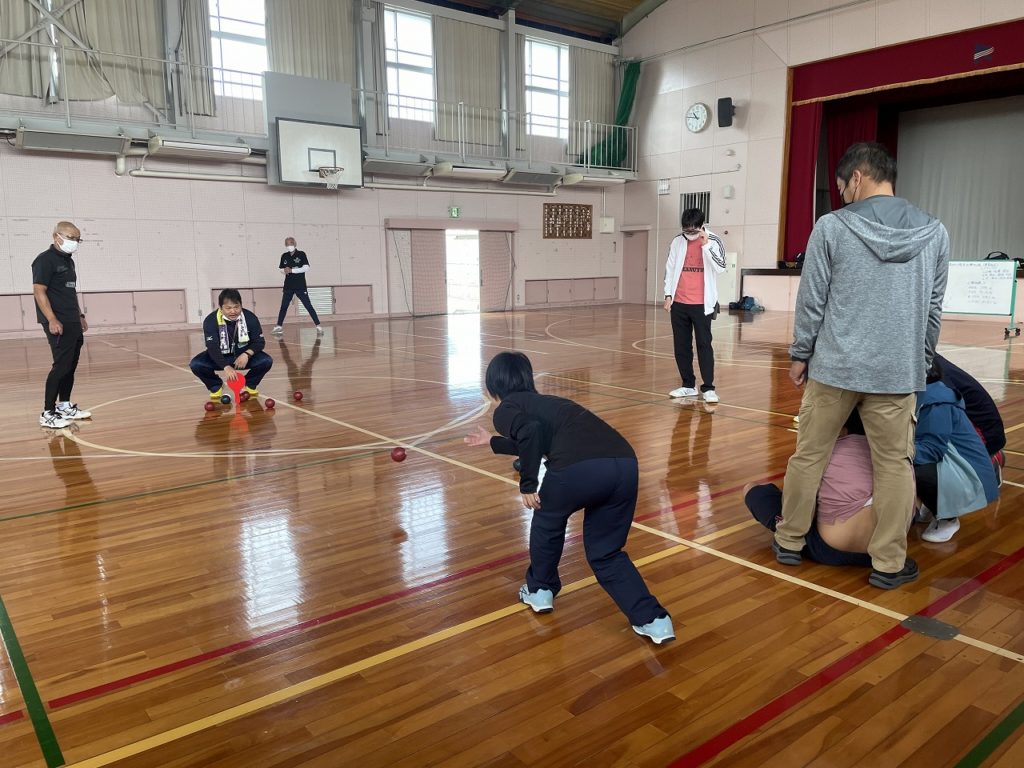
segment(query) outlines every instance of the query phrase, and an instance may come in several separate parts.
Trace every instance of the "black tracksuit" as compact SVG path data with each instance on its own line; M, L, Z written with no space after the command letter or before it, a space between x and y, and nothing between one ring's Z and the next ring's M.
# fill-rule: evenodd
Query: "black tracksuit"
M50 334L48 321L37 304L36 309L37 321L41 324L51 349L53 364L46 380L44 398L44 411L54 411L57 400L69 402L84 340L81 313L77 297L77 278L74 261L70 255L52 246L38 255L32 264L32 284L46 286L46 294L56 318L64 326L61 335Z
M301 273L289 273L285 275L282 300L276 325L281 327L293 296L297 296L315 324L320 325L319 318L309 299L305 272ZM280 255L279 269L309 267L309 262L305 253L299 249L291 253L286 251Z
M492 451L521 457L521 493L537 493L540 463L545 456L547 472L540 490L541 508L533 513L530 537L530 565L525 576L530 592L545 588L557 594L561 587L557 567L562 553L568 519L577 509L584 509L583 538L587 559L599 582L634 626L641 626L668 614L652 595L624 549L635 509L638 485L638 463L632 447L616 430L573 401L537 393L515 392L502 399L494 414L494 425L500 435L491 438Z
M222 388L222 382L215 372L233 364L237 357L245 351L252 351L254 355L247 365L246 385L255 389L272 366L272 358L264 351L265 343L261 325L255 314L243 308L249 339L247 343L240 343L237 338L239 322L226 320L225 326L229 349L225 352L221 349L220 330L217 320L217 311L213 312L204 319L203 328L206 349L194 357L190 362L190 369L212 393Z

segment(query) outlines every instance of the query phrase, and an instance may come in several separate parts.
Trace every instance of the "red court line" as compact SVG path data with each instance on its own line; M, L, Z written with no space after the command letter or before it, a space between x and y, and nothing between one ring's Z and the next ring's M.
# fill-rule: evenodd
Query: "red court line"
M426 583L387 594L337 611L200 654L173 662L77 692L50 700L47 705L51 710L64 707L192 666L275 640L313 627L372 609L430 589L503 566L529 556L529 551L523 551L481 564ZM636 517L637 521L646 520L696 504L700 500L695 497L664 509ZM739 485L712 493L709 498L715 498L741 490L743 486ZM582 538L580 533L567 538L568 543ZM783 476L779 474L767 479L771 480Z
M902 625L897 625L823 669L799 685L774 699L762 707L669 764L669 768L695 768L704 764L755 731L793 708L909 633ZM1024 559L1024 546L983 572L927 606L915 615L931 616L979 589L986 583Z
M0 716L0 725L3 725L20 720L24 718L24 713L21 709L13 712Z

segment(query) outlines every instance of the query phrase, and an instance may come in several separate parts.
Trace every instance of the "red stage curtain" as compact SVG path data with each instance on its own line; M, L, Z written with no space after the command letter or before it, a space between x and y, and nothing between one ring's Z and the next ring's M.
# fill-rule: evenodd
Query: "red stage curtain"
M832 210L838 210L842 205L838 190L834 182L839 161L848 148L854 143L864 141L876 141L878 137L878 107L875 103L850 107L839 102L835 105L830 105L825 114L827 141L828 173L829 187Z
M814 223L815 170L818 153L822 114L822 102L814 103L793 107L791 113L786 214L783 259L790 260L799 252L804 251Z

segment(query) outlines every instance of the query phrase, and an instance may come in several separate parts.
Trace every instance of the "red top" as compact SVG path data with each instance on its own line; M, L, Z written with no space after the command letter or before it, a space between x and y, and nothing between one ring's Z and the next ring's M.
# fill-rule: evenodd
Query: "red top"
M673 300L678 303L699 305L704 306L704 261L702 251L702 242L699 238L693 241L687 240L687 250Z

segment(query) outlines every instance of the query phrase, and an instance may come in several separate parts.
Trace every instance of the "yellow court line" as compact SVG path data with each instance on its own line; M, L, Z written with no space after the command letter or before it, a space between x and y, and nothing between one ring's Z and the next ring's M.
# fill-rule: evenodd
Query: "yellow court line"
M99 768L146 752L208 729L213 728L299 697L382 664L436 644L528 609L524 604L514 604L371 656L266 695L99 755L71 764L69 768ZM666 549L635 561L637 567L664 559L685 550L686 546L679 545ZM591 576L565 586L559 594L567 594L595 584L597 579Z
M555 378L591 386L597 386L625 391L665 399L665 393L655 392L607 384L599 382L582 380L547 372L539 374L550 378ZM720 407L730 408L759 413L786 417L792 419L793 415L766 410L736 405L723 402L714 403L716 409Z

